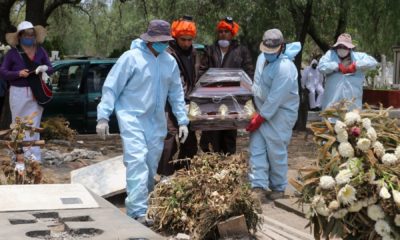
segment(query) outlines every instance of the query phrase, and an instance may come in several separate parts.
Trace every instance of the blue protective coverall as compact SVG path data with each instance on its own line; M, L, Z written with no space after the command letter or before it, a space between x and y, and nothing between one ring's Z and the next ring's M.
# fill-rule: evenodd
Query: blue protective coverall
M111 70L106 79L102 91L102 98L97 108L98 119L108 119L115 108L124 150L123 160L126 167L127 197L125 201L128 215L134 218L146 215L148 193L153 190L155 176L159 160L163 149L163 145L167 132L166 120L164 111L167 98L177 119L179 125L185 125L189 123L185 109L184 95L180 78L179 68L174 58L168 53L164 51L156 57L149 49L144 41L139 38L132 42L131 49L125 52L118 60Z
M362 109L362 104L363 84L365 77L364 72L369 69L373 68L377 65L377 61L372 57L365 53L350 51L352 62L356 62L356 73L344 74L338 70L338 65L340 60L335 50L329 50L320 60L317 69L326 76L325 90L322 99L322 109L325 109L331 105L345 99L352 100L354 97L355 101L354 104L349 108L352 109L357 108Z
M298 82L298 73L296 67L293 62L293 58L300 52L301 46L299 42L286 44L286 50L279 55L278 59L266 65L264 54L262 52L258 58L255 72L254 83L252 88L256 107L259 113L265 120L258 129L251 133L250 140L250 162L251 170L249 174L249 178L252 188L258 188L269 189L280 192L285 190L287 183L287 149L292 133L292 129L297 119L299 105Z

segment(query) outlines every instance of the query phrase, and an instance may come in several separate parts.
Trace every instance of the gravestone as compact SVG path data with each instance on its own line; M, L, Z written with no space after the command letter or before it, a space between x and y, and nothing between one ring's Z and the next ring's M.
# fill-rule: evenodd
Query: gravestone
M71 172L71 183L77 183L81 184L98 195L104 197L104 198L113 196L120 193L124 192L126 187L126 169L123 163L122 155L92 165L75 170Z
M69 195L64 200L60 200L66 196L63 191L72 193L71 188L75 189L76 185L72 186L58 184L54 185L38 185L43 189L52 189L48 191L38 191L35 193L30 192L31 196L21 196L19 197L31 198L31 203L36 199L43 199L46 197L53 199L57 198L61 202L68 206L89 202L89 196L96 205L95 208L78 208L51 209L54 203L49 204L46 210L41 210L33 211L36 207L32 204L23 204L26 210L12 211L4 211L0 212L0 240L31 240L35 239L72 240L88 239L95 240L117 240L139 239L143 240L152 239L164 239L164 238L138 222L126 215L113 205L104 199L91 192L86 191L87 195L83 196L80 188L76 195ZM19 186L13 185L8 188L3 188L0 194L3 197L9 195L15 194L13 187L20 190ZM14 195L16 202L21 201ZM0 202L0 206L3 206L3 202Z

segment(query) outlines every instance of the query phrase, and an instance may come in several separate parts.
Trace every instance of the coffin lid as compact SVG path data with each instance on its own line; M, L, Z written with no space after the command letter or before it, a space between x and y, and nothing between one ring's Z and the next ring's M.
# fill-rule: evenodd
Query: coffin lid
M242 69L230 68L210 68L207 72L202 75L197 83L195 88L193 92L189 95L189 99L200 98L213 98L217 97L219 98L239 96L252 96L251 88L252 82L250 78Z

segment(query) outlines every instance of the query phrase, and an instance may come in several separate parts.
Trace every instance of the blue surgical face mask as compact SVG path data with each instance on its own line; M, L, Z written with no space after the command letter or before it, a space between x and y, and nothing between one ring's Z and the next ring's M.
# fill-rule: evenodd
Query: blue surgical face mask
M278 53L271 54L267 53L264 53L264 54L266 61L268 61L270 63L275 61L275 59L276 61L278 57Z
M35 42L35 39L33 38L21 38L20 42L22 45L29 46L33 46Z
M168 44L167 43L155 42L152 44L152 48L159 54L166 50L166 49L168 46Z

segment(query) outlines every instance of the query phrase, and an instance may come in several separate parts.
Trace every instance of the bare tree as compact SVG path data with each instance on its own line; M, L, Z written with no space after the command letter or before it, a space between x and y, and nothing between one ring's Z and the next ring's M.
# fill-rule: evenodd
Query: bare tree
M300 23L296 25L296 38L301 44L303 47L305 42L311 20L312 14L313 0L307 0L306 4L303 6L298 5L294 0L290 1L289 9L295 22ZM300 72L302 59L303 48L300 53L296 56L295 60L295 64L297 68L298 72L298 80L300 100L300 104L298 118L295 128L298 130L305 130L306 128L308 109L308 99L307 94L303 94L303 91L301 85L301 76Z
M53 11L57 8L65 4L76 5L80 3L80 0L56 0L50 1L47 5L45 0L26 0L26 12L25 19L33 23L33 25L38 25L47 26L47 20ZM5 34L11 26L10 15L13 5L19 0L0 0L0 42L5 42ZM8 129L11 121L11 114L8 101L8 93L7 95L2 107L0 121L0 129Z
M73 5L77 5L82 1L78 0L52 0L54 1L36 0L23 1L17 0L0 0L0 42L5 42L5 34L7 30L11 26L10 16L11 10L15 3L20 2L26 2L26 8L25 19L31 22L35 25L47 26L47 20L54 10L59 7L66 4Z
M11 25L10 20L10 15L11 9L15 1L16 0L0 0L0 42L3 43L5 42L5 34L10 25Z

